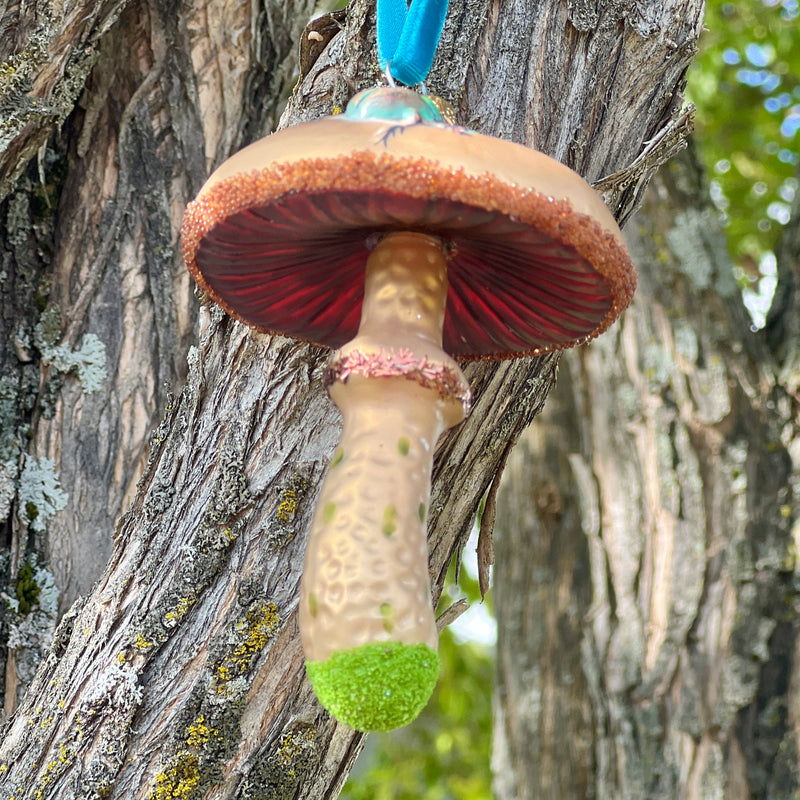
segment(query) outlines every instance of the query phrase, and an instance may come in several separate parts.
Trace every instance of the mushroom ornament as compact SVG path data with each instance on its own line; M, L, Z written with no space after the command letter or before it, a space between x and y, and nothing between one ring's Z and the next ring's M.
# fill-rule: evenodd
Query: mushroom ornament
M343 433L321 490L309 538L300 599L300 625L308 676L322 704L338 719L359 730L386 730L409 723L426 704L438 677L437 637L429 585L426 534L434 446L442 432L462 420L469 410L471 392L456 360L501 359L539 354L585 342L605 330L631 301L636 275L615 220L592 188L570 169L534 150L447 124L434 100L405 88L369 89L352 99L344 114L284 129L240 151L216 170L186 211L182 232L185 261L198 284L228 313L260 331L278 333L335 349L326 372L329 391L343 415Z

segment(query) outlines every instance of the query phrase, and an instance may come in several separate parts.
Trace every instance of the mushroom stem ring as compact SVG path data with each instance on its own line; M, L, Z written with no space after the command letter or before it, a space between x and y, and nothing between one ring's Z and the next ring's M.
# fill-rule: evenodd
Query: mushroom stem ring
M607 329L632 299L636 275L616 223L597 194L576 173L538 152L447 124L434 98L399 88L379 88L355 96L344 114L283 130L235 154L213 174L186 212L182 232L185 262L201 288L230 314L256 328L335 348L325 379L343 417L343 433L320 494L308 543L299 614L308 674L322 704L338 719L360 730L382 730L406 724L424 707L438 675L437 643L427 565L426 535L433 451L440 433L459 422L469 410L469 388L455 360L500 359L539 354L585 342Z

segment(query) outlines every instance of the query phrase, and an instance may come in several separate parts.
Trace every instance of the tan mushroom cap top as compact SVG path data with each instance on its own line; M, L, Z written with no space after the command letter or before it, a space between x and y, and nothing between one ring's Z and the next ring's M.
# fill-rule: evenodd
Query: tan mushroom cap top
M212 175L186 213L182 233L185 260L197 283L229 313L262 331L274 332L337 348L354 336L359 324L365 262L378 237L389 231L417 231L440 237L447 252L449 289L443 336L443 348L457 359L500 358L541 353L586 341L606 329L631 301L637 277L616 223L597 193L575 172L535 150L425 118L420 96L405 89L371 90L394 117L352 118L350 113L292 127L262 139L233 156Z

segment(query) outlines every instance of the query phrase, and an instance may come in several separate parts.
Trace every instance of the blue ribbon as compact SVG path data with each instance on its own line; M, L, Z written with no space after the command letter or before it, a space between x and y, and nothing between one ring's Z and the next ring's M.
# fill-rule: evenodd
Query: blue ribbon
M446 16L448 0L413 0L409 8L406 0L377 0L377 37L379 62L382 70L388 68L392 77L406 85L411 86L422 82L429 72Z

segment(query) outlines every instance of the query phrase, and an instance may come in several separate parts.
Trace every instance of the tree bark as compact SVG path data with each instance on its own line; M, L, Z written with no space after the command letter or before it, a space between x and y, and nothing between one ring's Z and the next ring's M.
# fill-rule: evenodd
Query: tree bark
M95 67L85 78L85 88L62 130L53 133L38 165L32 163L4 204L3 273L10 278L3 293L2 382L4 399L0 469L0 501L9 555L7 593L14 598L17 573L31 553L46 565L59 592L55 604L42 604L23 620L11 614L6 623L13 645L6 671L5 708L13 710L51 637L56 618L67 610L79 594L87 594L111 557L114 520L128 507L147 458L148 437L158 422L172 388L186 378L186 352L195 335L197 308L177 240L183 206L204 181L210 168L249 138L275 123L283 94L290 85L295 43L312 2L287 8L239 9L227 14L224 2L188 8L179 16L157 4L130 4L96 46ZM49 459L67 496L65 507L50 519L46 531L25 524L24 507L8 516L24 464L23 451L37 464ZM106 353L100 383L87 392L79 361L87 333L98 338ZM71 35L73 20L69 16L53 37ZM10 144L3 155L10 175L16 145ZM58 359L59 351L73 352L77 367ZM39 78L31 80L37 103L51 101L38 93ZM27 49L10 61L32 58ZM19 99L9 91L6 104Z
M499 798L766 798L793 798L798 791L797 636L800 624L796 552L798 504L797 372L781 358L794 356L791 339L780 344L776 329L755 335L733 279L723 234L693 152L672 163L652 184L647 203L627 230L631 252L642 267L636 299L618 327L596 344L567 355L545 410L511 457L499 502L496 583L499 640L496 748ZM784 255L796 237L797 218L787 231ZM790 292L783 300L786 308L797 302Z
M132 2L72 18L44 5L36 18L49 20L47 32L28 31L16 6L4 8L1 27L14 31L12 59L26 59L21 43L36 35L47 53L64 39L97 55L65 113L35 116L11 131L1 164L14 188L5 203L4 270L14 278L3 294L3 367L9 406L9 594L18 604L7 613L6 629L19 632L34 616L42 631L55 620L55 606L21 572L25 555L49 556L62 608L88 587L106 553L111 557L94 587L65 614L31 684L6 728L0 752L0 797L223 798L335 797L363 741L320 709L306 682L296 626L297 595L306 534L318 487L338 435L338 417L321 384L326 353L279 338L252 333L211 306L201 307L199 340L182 360L194 320L189 284L177 255L180 214L209 171L232 151L272 126L292 69L292 47L312 6L302 2L231 6L221 0L177 8L158 0ZM601 184L608 203L622 220L631 214L652 172L677 147L688 120L680 109L684 74L696 47L702 3L698 0L581 2L464 0L453 3L428 88L455 103L460 122L487 133L535 145ZM437 453L429 533L431 576L437 598L449 563L468 534L481 499L514 442L539 410L554 379L557 356L468 366L475 398L472 416L442 440ZM300 80L281 119L284 125L339 110L354 92L380 80L374 53L374 9L367 0L353 0L345 15L325 22L324 51L300 36ZM24 452L42 475L48 457L69 496L45 525L19 492ZM52 58L27 63L29 82L4 95L5 107L48 101L77 75L63 64L48 84ZM12 711L25 686L16 651L37 648L19 635L7 653L5 703ZM106 348L106 378L99 390L87 380L85 333L94 333ZM160 409L166 409L146 447L142 438ZM37 165L26 166L27 157L50 136ZM114 519L131 497L132 503L108 537Z

